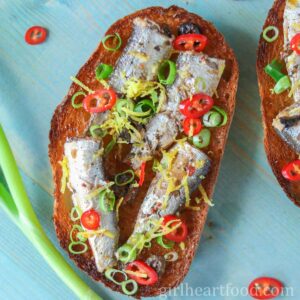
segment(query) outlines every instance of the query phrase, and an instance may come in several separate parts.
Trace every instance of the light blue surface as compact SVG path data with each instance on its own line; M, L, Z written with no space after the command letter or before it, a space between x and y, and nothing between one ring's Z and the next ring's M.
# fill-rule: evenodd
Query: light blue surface
M273 0L227 0L159 1L149 0L113 1L97 0L91 1L51 0L45 1L0 0L0 121L3 125L15 154L31 199L42 225L53 242L57 243L51 219L53 202L51 177L47 154L48 134L52 113L65 94L70 84L69 77L77 72L97 45L105 30L116 20L138 9L153 5L180 5L212 21L224 35L237 54L241 72L236 112L214 197L215 205L209 212L208 223L212 226L206 226L196 257L184 282L194 289L194 294L198 291L229 284L238 288L246 287L253 278L264 275L274 276L293 288L294 298L300 299L299 281L300 277L300 241L298 233L300 210L289 201L280 189L267 163L263 148L263 135L255 70L256 49L258 39L264 20ZM0 299L75 299L73 295L61 282L7 217L0 210L0 280L1 284ZM26 29L33 25L43 25L51 31L46 43L33 47L24 43L23 36ZM102 285L94 282L75 267L80 276L106 299L124 299L119 295L104 289ZM186 295L186 285L181 291L173 292L168 299L190 299L191 291ZM215 299L243 299L234 295L222 296L218 290Z

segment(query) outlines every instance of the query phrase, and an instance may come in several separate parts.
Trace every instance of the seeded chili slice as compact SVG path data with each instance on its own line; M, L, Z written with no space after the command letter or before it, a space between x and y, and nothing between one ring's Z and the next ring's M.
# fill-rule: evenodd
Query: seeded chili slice
M214 100L209 96L205 94L201 93L193 95L192 99L187 99L182 101L179 107L180 110L182 114L189 118L195 118L193 119L199 118L209 111L212 107L214 103Z
M136 281L138 284L143 285L151 285L155 284L158 280L158 275L156 271L154 269L144 262L140 260L135 260L127 265L126 267L126 271L130 271L128 273L129 277Z
M294 161L289 163L283 167L282 172L283 177L287 179L287 180L294 181L299 181L300 179L300 160L296 160Z
M280 281L274 278L266 277L261 277L253 280L250 284L248 288L249 295L253 297L255 299L271 299L275 298L281 294L282 293L283 285Z
M202 129L202 125L200 119L186 118L183 123L183 128L184 132L187 136L191 137L200 133L201 129Z
M292 39L290 43L291 49L297 53L299 56L300 54L300 33L299 33L295 35Z
M179 218L173 215L165 215L163 221L163 225L171 228L179 224L180 223L181 225L176 229L165 235L164 237L169 240L176 242L182 242L186 239L188 232L186 224Z
M193 51L199 52L203 51L206 46L207 42L207 37L201 34L185 34L177 37L173 42L173 47L175 50L182 51L190 51L195 50Z
M93 209L91 209L84 212L81 217L81 223L83 226L85 228L89 230L95 230L99 228L100 224L100 216L98 212Z
M44 42L47 36L47 30L44 28L40 26L33 26L26 31L25 36L25 40L28 44L32 45L36 45Z
M84 100L83 101L83 106L85 110L91 113L96 113L103 112L110 109L115 105L117 97L116 93L111 89L100 89L93 93L86 96Z

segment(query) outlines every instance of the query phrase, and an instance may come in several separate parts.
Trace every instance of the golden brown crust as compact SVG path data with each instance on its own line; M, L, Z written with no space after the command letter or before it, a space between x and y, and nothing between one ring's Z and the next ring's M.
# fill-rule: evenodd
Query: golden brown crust
M264 142L266 154L272 169L279 183L287 195L296 205L300 206L300 184L286 180L285 180L281 174L282 167L287 163L297 158L297 154L279 137L272 126L272 122L275 116L286 107L294 101L288 97L288 92L285 92L279 95L272 95L271 90L274 86L274 82L264 71L264 67L275 58L280 58L280 53L283 49L284 40L283 29L283 17L286 0L277 0L269 12L264 28L271 25L276 26L280 32L279 37L275 42L271 43L266 42L261 36L257 54L257 70L259 89L262 102L261 106L262 110L264 126Z
M209 196L212 195L232 118L234 113L235 101L239 73L237 62L232 49L226 43L223 36L218 32L212 24L195 15L175 6L165 9L160 7L151 7L137 12L118 21L110 27L106 34L118 32L122 38L123 42L121 51L107 54L101 43L87 62L80 70L76 77L91 88L96 89L99 83L94 79L94 69L101 62L114 65L131 33L132 22L134 18L138 17L151 19L161 25L166 23L175 35L179 24L188 21L196 22L202 29L210 42L204 52L214 57L226 59L226 69L218 89L219 98L216 100L216 104L222 107L228 112L229 122L225 127L212 129L212 142L207 152L212 159L212 169L203 184ZM65 202L60 192L61 169L58 163L63 158L63 146L67 137L77 136L82 134L89 121L89 115L82 110L74 110L70 103L71 97L79 88L73 83L63 102L57 107L51 123L49 155L52 168L55 187L54 223L58 238L62 247L67 250L69 242L69 232L72 225L69 216L70 208ZM186 251L182 252L177 248L180 253L179 260L173 263L168 263L166 271L162 279L153 286L141 286L136 297L155 296L162 292L161 288L173 288L181 282L187 273L195 253L207 216L208 206L203 203L199 212L187 210L183 211L182 216L186 221L190 233L186 242ZM119 224L121 233L120 244L126 241L132 231L139 207L146 191L140 190L136 199L121 206ZM87 252L83 255L75 255L69 254L79 267L96 280L101 281L107 286L119 292L120 288L111 282L106 280L103 275L97 272L91 253ZM158 254L163 253L162 248L155 245L150 250ZM146 179L144 186L149 187L151 176ZM142 252L142 257L149 255L148 250Z

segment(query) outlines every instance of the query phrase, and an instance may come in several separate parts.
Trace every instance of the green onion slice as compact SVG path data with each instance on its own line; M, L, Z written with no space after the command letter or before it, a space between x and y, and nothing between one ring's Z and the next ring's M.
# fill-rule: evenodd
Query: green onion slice
M273 26L269 26L265 28L263 32L263 37L266 41L270 43L275 41L278 38L279 34L279 29L277 27ZM268 33L272 32L273 30L273 34L271 38L270 36L269 38Z
M206 128L203 128L200 133L192 137L192 139L193 145L200 149L207 147L210 144L211 134L210 130Z
M82 212L78 206L74 206L74 208L73 206L70 213L70 217L73 222L74 222L80 219L81 217Z
M130 169L120 173L116 174L115 177L115 181L116 185L120 186L124 186L130 183L134 180L135 176L134 171ZM122 178L127 178L129 174L130 177L125 181L122 181Z
M110 65L102 63L98 65L95 71L96 79L100 81L101 81L108 78L111 74L113 71L113 67Z
M81 242L72 242L70 243L68 248L70 253L75 254L81 254L85 253L88 249L88 247L85 243ZM80 244L81 248L82 249L78 250L74 249L74 247L78 247Z
M126 114L123 110L123 108L125 108L131 111L133 111L134 107L134 102L132 100L128 99L118 99L116 105L116 109L120 116L126 116Z
M136 259L136 254L137 256L136 249L130 244L126 243L117 250L117 252L118 258L121 262L126 263L130 262Z
M73 108L78 109L82 107L83 107L83 105L82 101L78 103L76 103L76 98L79 96L83 96L85 97L86 95L87 94L82 91L78 91L80 92L77 92L73 95L71 100Z
M221 127L227 124L228 118L227 114L223 109L216 106L213 106L212 110L207 113L203 116L203 124L207 127Z
M163 238L163 236L158 236L157 239L157 243L161 246L166 249L170 249L173 248L173 247L175 243L173 241L165 242Z
M83 237L79 234L82 232L84 232L84 230L81 225L75 224L72 228L70 232L70 238L71 242L75 242L73 243L79 242L75 240L74 239L74 231L78 231L75 236L76 236L77 239L82 242L84 242L88 239Z
M155 105L154 107L152 100L144 99L137 103L135 107L134 108L134 112L142 112L140 113L146 112L144 113L148 112L149 114L150 115L156 111Z
M108 35L103 38L102 41L103 46L106 50L111 51L116 51L120 48L122 44L122 40L119 34L117 33L116 33L112 35ZM113 39L115 42L117 39L117 45L115 47L111 47L106 44L106 43L109 39Z
M173 61L169 60L165 60L159 67L158 72L158 78L161 84L167 85L171 85L175 81L176 75L176 65Z
M101 126L102 125L92 125L89 129L89 131L92 137L95 138L102 138L106 136L107 132L102 129Z
M165 260L171 262L173 262L177 260L178 258L178 253L174 251L172 252L166 253L164 256Z
M285 91L291 87L291 83L289 78L286 74L286 76L282 77L276 84L274 88L274 90L275 94L279 94Z
M125 281L124 280L121 284L122 289L123 293L129 296L134 295L138 290L138 286L137 282L132 279L129 280ZM130 290L126 287L131 284L132 286L131 290Z
M281 71L282 67L282 64L276 59L274 59L271 63L267 65L264 69L266 73L267 74L275 80L275 82L278 82L281 78L285 76Z
M107 145L104 150L104 156L108 155L112 150L116 143L116 140L114 139L112 139Z
M106 190L101 191L99 195L99 204L101 211L105 212L114 211L115 201L116 200L115 195L113 191L109 189L104 189Z
M124 282L128 280L128 278L127 274L123 271L117 269L111 268L107 268L109 269L106 269L105 273L105 277L111 281L118 285L121 285L123 281ZM116 274L122 274L124 276L124 280L120 281L116 281L114 278L115 273Z

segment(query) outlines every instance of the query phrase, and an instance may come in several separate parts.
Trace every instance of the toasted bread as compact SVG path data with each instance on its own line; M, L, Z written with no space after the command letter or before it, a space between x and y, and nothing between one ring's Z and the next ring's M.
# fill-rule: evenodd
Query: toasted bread
M150 19L160 25L167 24L173 33L177 34L178 25L189 21L197 24L203 29L203 33L208 37L209 43L204 52L213 57L221 58L226 60L226 67L217 91L219 96L216 100L216 104L222 107L228 114L228 123L224 127L212 129L212 141L206 152L212 160L212 167L207 178L203 181L203 185L208 195L212 196L218 173L235 107L235 99L239 74L237 61L232 49L227 45L222 34L217 31L213 25L200 17L176 6L172 6L168 8L152 7L138 11L119 20L110 27L106 34L111 34L118 32L123 41L122 48L118 51L108 53L100 43L96 50L76 75L78 79L93 89L99 88L99 83L94 77L94 70L100 62L114 65L125 46L131 33L133 20L137 17ZM72 225L69 215L70 208L60 191L62 172L59 163L63 158L64 144L67 138L81 136L89 123L90 115L83 110L73 110L71 103L71 97L80 88L72 83L68 93L61 104L57 107L51 123L49 155L52 168L55 188L54 221L56 232L61 245L68 252L69 235ZM179 285L187 273L195 253L205 222L209 206L203 202L200 211L184 210L181 217L186 221L190 233L186 242L186 249L179 252L179 258L176 262L168 263L164 276L154 286L140 286L136 297L154 296ZM132 231L139 208L152 177L148 176L134 201L130 201L121 206L119 213L120 245L126 241ZM94 280L101 281L107 286L116 291L122 291L119 286L106 279L104 275L97 271L91 251L89 251L82 255L74 255L69 252L70 256L80 268L90 275ZM143 251L141 255L147 257L151 252L159 255L164 251L155 244L151 249Z
M281 171L285 164L298 158L297 154L279 137L272 125L273 120L281 110L293 103L293 99L288 96L288 91L278 95L272 94L271 90L274 86L274 82L264 71L265 66L271 62L274 58L280 58L284 43L283 24L283 17L286 1L284 0L276 0L267 17L264 27L275 26L279 29L279 36L277 40L272 43L268 43L261 36L257 54L257 72L260 96L262 101L261 104L264 126L264 142L266 154L271 167L279 183L287 195L296 205L300 206L300 184L287 180L282 176Z

